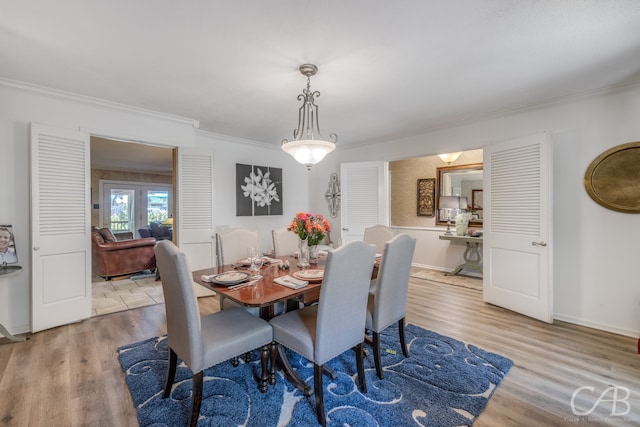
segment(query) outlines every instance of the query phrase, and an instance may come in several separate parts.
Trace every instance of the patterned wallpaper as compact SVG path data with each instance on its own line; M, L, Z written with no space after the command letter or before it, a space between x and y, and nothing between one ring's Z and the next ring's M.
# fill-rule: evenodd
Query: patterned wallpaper
M457 160L449 165L445 163L436 155L389 162L390 182L390 222L392 226L422 227L426 228L435 227L435 217L417 216L417 180L424 178L436 178L436 171L438 167L483 163L483 149L463 152Z

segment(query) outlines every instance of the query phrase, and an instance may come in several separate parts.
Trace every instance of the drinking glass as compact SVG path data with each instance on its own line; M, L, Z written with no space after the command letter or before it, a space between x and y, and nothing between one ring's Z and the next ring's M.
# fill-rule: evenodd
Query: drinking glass
M254 278L260 270L263 264L263 256L256 247L250 250L249 261L250 265L249 270L253 277Z

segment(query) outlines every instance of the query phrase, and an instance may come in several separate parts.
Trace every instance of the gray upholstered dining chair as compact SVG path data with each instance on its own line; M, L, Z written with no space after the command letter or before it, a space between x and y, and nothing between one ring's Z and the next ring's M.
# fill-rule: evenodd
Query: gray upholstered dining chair
M235 263L242 259L246 259L250 248L258 248L259 244L258 231L237 227L222 231L216 235L217 242L218 260L218 265L223 265L227 263ZM239 307L244 309L254 315L259 317L259 309L255 307L245 307L220 295L220 306L222 310ZM284 310L284 303L279 302L275 304L274 311L277 314Z
M404 332L408 286L411 266L416 243L416 239L406 234L398 234L384 245L382 256L377 278L373 280L372 293L369 294L366 323L366 329L372 333L371 343L373 348L376 371L379 378L383 380L383 374L380 355L380 332L398 321L399 336L403 354L406 358L409 355Z
M377 225L365 228L363 240L368 243L375 245L377 253L382 253L384 249L384 244L391 239L397 234L394 230L387 226L383 225Z
M225 310L201 317L197 300L193 292L191 272L185 255L170 240L163 240L156 245L156 257L162 280L165 301L169 351L169 362L163 398L170 396L177 365L177 356L181 359L193 373L192 406L190 425L196 426L199 414L203 390L203 373L204 369L260 347L262 369L259 385L260 391L264 392L268 389L269 373L268 366L270 345L273 337L272 328L269 323L239 308Z
M322 377L325 363L351 348L355 350L358 376L362 392L366 393L363 358L367 298L375 256L375 246L361 241L352 241L328 253L325 271L318 304L289 312L275 317L270 321L274 332L274 345L272 349L272 358L276 351L276 345L282 345L298 353L314 364L314 392L317 417L321 425L326 425L324 406ZM271 363L271 376L274 376L275 365Z
M235 227L220 232L216 234L216 239L217 261L219 266L229 263L234 263L241 259L247 258L248 254L248 249L253 247L258 248L259 244L258 231L240 227Z
M289 231L286 226L282 228L272 230L272 237L274 249L274 256L277 257L292 255L298 250L298 242L299 238L297 236L293 231Z

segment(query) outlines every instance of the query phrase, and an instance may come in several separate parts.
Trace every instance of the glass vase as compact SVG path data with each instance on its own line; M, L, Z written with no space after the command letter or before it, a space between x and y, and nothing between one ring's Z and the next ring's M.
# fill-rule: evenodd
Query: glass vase
M297 266L301 268L306 268L310 266L309 257L309 248L308 243L306 239L299 239L298 244L298 261Z
M319 252L318 245L313 245L309 246L309 263L312 264L318 264L319 260Z

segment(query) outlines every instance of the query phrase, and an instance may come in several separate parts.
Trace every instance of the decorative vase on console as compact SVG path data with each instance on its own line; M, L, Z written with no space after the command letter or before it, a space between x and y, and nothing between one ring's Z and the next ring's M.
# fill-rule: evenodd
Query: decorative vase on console
M468 228L469 220L470 215L467 213L463 213L456 215L455 221L456 233L457 236L465 236Z
M306 268L310 266L309 249L308 243L306 239L298 239L298 261L297 266L301 268Z

